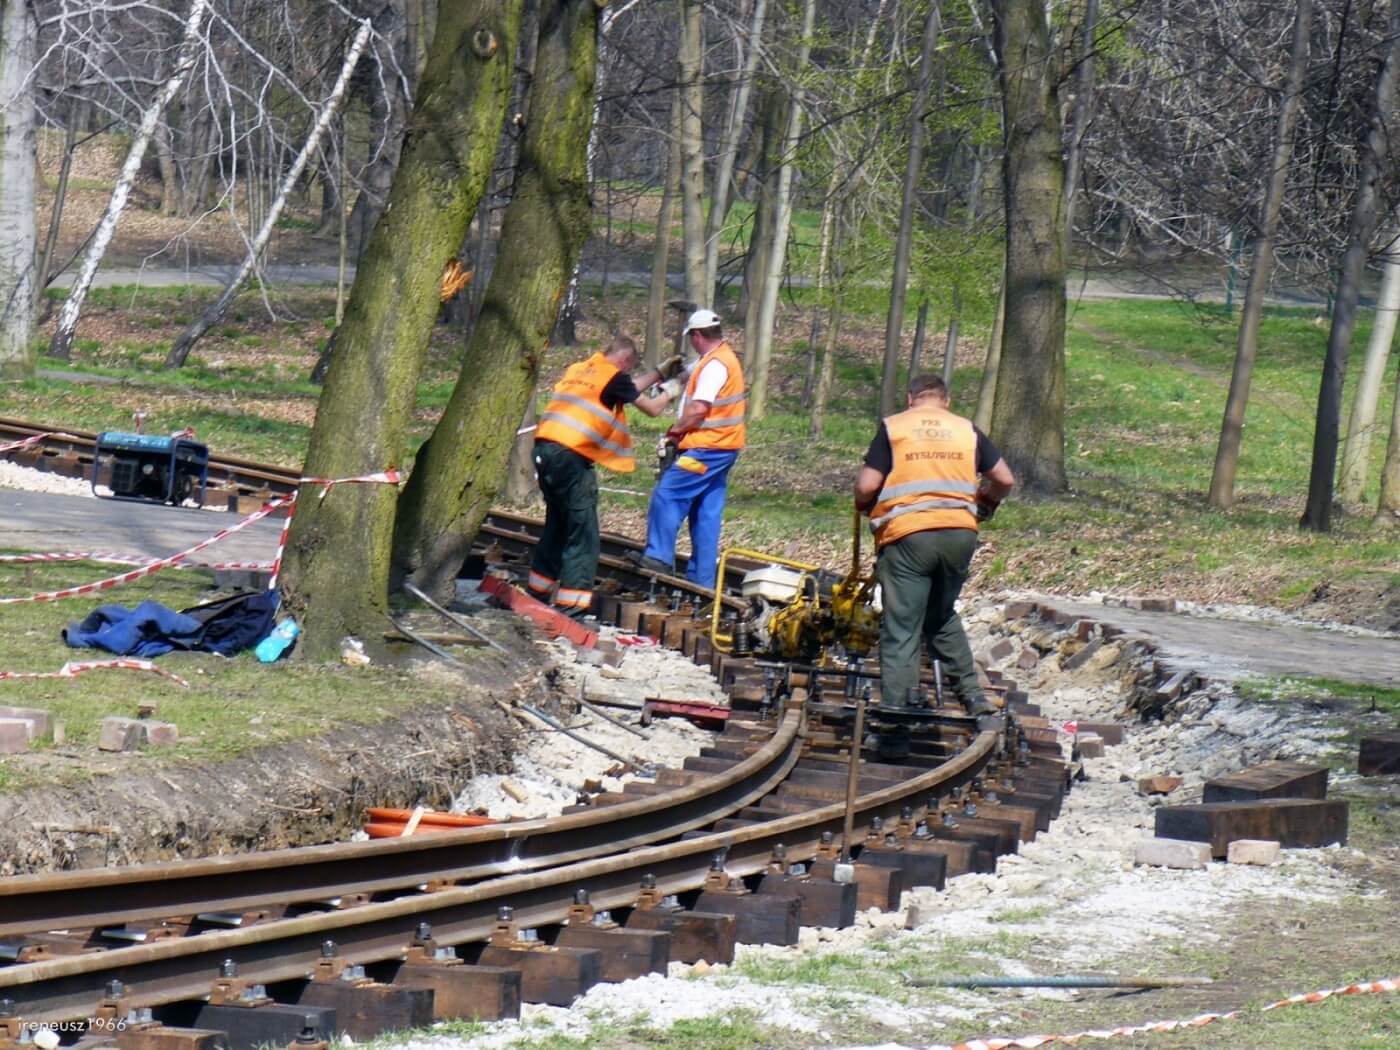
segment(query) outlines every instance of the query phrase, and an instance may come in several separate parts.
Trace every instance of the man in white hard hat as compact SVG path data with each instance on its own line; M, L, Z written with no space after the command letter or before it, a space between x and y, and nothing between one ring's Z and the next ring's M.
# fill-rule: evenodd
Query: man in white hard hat
M746 388L738 356L723 338L721 320L713 310L695 309L682 331L700 358L690 373L680 405L678 421L666 432L665 442L676 445L679 453L673 465L664 472L652 494L649 507L647 544L640 564L647 571L674 572L676 538L682 521L689 523L692 551L685 577L705 587L714 587L722 516L726 496L728 475L744 445Z

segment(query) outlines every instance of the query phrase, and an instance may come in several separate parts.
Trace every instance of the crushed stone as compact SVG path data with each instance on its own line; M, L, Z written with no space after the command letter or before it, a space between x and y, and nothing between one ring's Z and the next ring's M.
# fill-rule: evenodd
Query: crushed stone
M93 496L90 485L86 479L70 478L21 466L0 458L0 489L10 489L23 491L55 493L69 495Z
M1134 844L1152 834L1155 807L1197 799L1204 779L1270 758L1318 759L1328 751L1335 732L1297 712L1239 701L1227 687L1210 682L1178 701L1160 722L1139 723L1133 710L1134 656L1107 644L1081 669L1065 671L1051 646L1032 672L1009 670L1053 722L1074 719L1116 721L1128 726L1124 742L1085 762L1087 781L1076 785L1050 829L999 862L997 874L969 874L950 880L944 892L922 889L906 892L898 913L863 912L850 929L804 929L797 947L740 946L734 967L672 965L669 975L595 987L571 1008L525 1007L521 1021L490 1024L483 1036L463 1040L428 1034L404 1044L414 1050L523 1046L552 1037L585 1038L596 1025L629 1021L662 1030L682 1019L752 1010L765 1025L786 1030L810 1046L849 1041L853 1032L876 1027L885 1047L926 1046L951 1025L997 1028L1016 1023L1014 1003L1032 998L1071 999L1071 990L1024 989L990 995L970 990L943 990L920 997L890 997L812 983L765 983L735 972L736 968L836 955L861 958L872 970L889 964L890 952L917 953L956 941L972 946L986 942L984 972L1022 977L1047 972L1046 958L1057 972L1136 970L1165 944L1217 940L1231 915L1284 902L1328 901L1361 891L1337 861L1361 854L1347 847L1283 851L1281 864L1270 868L1215 863L1201 871L1133 867ZM964 615L975 650L1029 629L1005 620L999 607L969 602ZM1187 783L1166 798L1140 796L1136 779L1158 773L1180 774ZM996 946L1001 934L1026 938L1029 946L1017 959ZM912 908L918 910L914 929L904 929Z
M638 774L625 771L614 759L561 733L532 722L525 745L517 753L511 773L481 773L463 786L453 801L453 813L482 812L495 819L532 819L558 815L564 807L575 804L587 781L598 782L604 791L615 792ZM555 663L554 687L567 701L580 695L581 686L588 697L607 696L637 705L637 709L602 706L611 718L635 725L643 699L658 695L699 698L720 702L725 698L711 676L683 656L654 644L625 646L619 667L593 666L586 650L579 651L564 639L537 642ZM613 725L586 708L574 712L551 712L565 725L589 739L642 765L680 767L685 759L711 743L715 735L682 719L658 718L638 736ZM507 781L528 795L522 803L511 797L502 786ZM615 639L618 632L606 626L599 631L603 639Z

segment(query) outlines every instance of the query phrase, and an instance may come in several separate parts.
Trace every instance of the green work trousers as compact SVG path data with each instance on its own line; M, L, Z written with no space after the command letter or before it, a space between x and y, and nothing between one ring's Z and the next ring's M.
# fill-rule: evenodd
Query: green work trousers
M911 692L919 688L920 638L927 644L931 658L941 661L945 687L967 706L984 698L966 633L953 606L967 577L978 539L975 529L937 529L912 533L881 548L877 562L877 577L881 587L883 605L881 639L882 707L901 707L909 702Z
M557 583L556 603L568 607L586 608L590 603L600 554L600 536L597 512L598 484L594 464L587 458L555 442L539 441L534 445L534 460L539 484L546 506L545 525L533 556L530 578L531 590L541 595Z

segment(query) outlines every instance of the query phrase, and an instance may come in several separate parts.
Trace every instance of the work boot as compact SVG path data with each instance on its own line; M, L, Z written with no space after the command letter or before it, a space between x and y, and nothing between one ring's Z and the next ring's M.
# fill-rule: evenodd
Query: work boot
M987 700L985 696L979 695L973 698L962 700L963 704L968 714L974 717L999 714L998 709Z
M670 575L675 575L674 565L663 562L658 559L650 557L634 550L627 552L624 556L627 560L635 564L640 571L647 573L654 573Z

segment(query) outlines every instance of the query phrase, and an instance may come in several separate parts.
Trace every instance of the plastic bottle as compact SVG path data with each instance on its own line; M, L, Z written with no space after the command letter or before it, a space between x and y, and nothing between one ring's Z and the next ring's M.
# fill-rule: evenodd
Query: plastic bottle
M255 648L255 655L260 662L267 663L275 662L291 645L300 632L300 627L294 619L288 617L280 622L269 635L259 642Z

